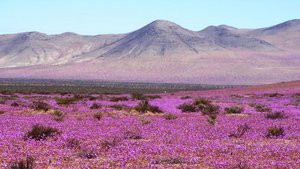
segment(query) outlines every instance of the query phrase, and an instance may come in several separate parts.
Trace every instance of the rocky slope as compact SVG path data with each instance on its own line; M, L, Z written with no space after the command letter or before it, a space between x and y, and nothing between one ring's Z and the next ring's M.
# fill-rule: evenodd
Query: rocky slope
M107 35L85 36L72 33L65 33L57 35L48 35L36 32L31 32L6 35L0 35L0 77L42 78L65 79L83 79L131 81L170 82L224 84L258 84L300 79L300 20L292 20L270 27L258 29L240 29L225 25L215 26L210 26L200 31L191 31L169 21L157 20L135 31L125 34Z

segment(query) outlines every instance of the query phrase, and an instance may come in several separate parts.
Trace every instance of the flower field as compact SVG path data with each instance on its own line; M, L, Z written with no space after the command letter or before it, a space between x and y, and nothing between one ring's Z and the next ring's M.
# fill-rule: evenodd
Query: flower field
M34 168L169 168L237 168L243 169L258 168L300 168L300 86L298 87L289 87L250 89L230 89L207 91L169 93L163 94L93 94L88 95L60 94L0 94L0 168L10 168L18 166L22 163L29 163Z

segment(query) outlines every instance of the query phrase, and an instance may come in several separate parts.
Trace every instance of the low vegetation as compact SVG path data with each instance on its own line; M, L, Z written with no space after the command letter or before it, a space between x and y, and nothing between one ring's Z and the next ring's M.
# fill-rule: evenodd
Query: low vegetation
M210 99L199 97L201 98L196 99L193 104L198 107L198 109L203 113L201 114L207 115L212 114L216 114L218 113L220 108L218 107L220 106L213 105L211 100L208 100Z
M104 150L108 150L115 147L119 144L120 140L120 139L116 137L111 137L113 138L108 138L104 139L101 143L101 148Z
M212 125L215 125L216 123L217 118L217 114L209 114L207 118L208 123Z
M113 102L126 101L130 100L126 97L112 97L111 96L110 101Z
M33 126L31 130L26 133L25 138L26 139L43 140L49 137L55 136L56 135L60 133L61 132L57 129L52 127L46 127L42 125L38 124L37 124Z
M51 106L48 104L44 102L38 101L37 102L33 102L31 106L31 108L38 111L42 111L46 112L51 109Z
M272 110L272 108L262 104L257 104L253 103L248 105L252 106L250 107L254 107L257 112L271 112Z
M19 161L15 162L12 163L9 168L12 169L34 169L35 165L35 159L31 156L27 156L26 159L23 159Z
M177 116L175 114L169 113L167 113L162 116L167 120L173 120L177 119Z
M227 114L239 114L243 112L244 110L242 107L238 106L229 106L231 107L227 107L224 109Z
M295 93L291 96L295 98L300 98L300 93Z
M14 102L10 105L13 107L19 107L19 103L18 102Z
M97 153L93 150L87 149L83 149L83 151L82 149L78 155L80 157L86 159L93 159L98 157Z
M186 103L182 104L177 107L179 109L183 112L197 112L201 111L204 115L214 114L218 114L220 107L212 104L211 100L208 100L210 99L199 97L201 98L195 99L193 103Z
M133 131L132 131L128 130L130 131L126 131L124 135L124 138L127 139L131 139L138 140L143 138L140 131L137 130Z
M152 122L150 118L144 116L140 116L138 119L143 125L150 124Z
M268 128L266 133L266 137L271 138L275 138L284 136L285 132L284 134L284 129L283 127L279 127L276 126Z
M186 103L182 103L184 104L179 105L177 108L181 110L183 112L197 112L198 111L197 108L194 104Z
M100 104L94 103L90 106L90 109L100 109L102 106Z
M131 94L132 99L139 100L144 100L147 98L141 93L135 92Z
M270 93L268 94L264 94L265 96L270 97L281 97L285 95L278 93Z
M80 141L78 139L74 138L68 138L66 141L66 145L67 147L72 149L79 148L80 148Z
M251 129L247 124L242 124L244 125L238 125L237 130L233 132L232 131L229 135L229 137L237 138L241 138L247 131Z
M112 108L116 110L130 109L129 108L129 106L122 104L114 104L110 106Z
M238 164L233 167L233 169L253 169L246 164L241 162L240 162Z
M190 96L182 96L181 99L183 100L193 98Z
M145 97L148 99L158 99L162 97L159 95L146 95Z
M85 97L83 97L79 95L75 95L72 97L57 98L55 99L57 103L57 104L62 105L69 105L74 103L83 99Z
M156 159L154 163L157 164L181 164L186 163L184 159L180 157L161 157L157 159Z
M93 117L98 120L101 120L103 116L103 113L102 112L98 112L94 114Z
M274 112L268 112L265 116L265 118L274 120L277 119L281 119L285 118L285 115L283 111L278 111Z
M141 94L146 98L142 100L133 99L125 94L82 94L77 96L67 93L63 95L55 94L35 94L31 95L17 94L17 99L11 100L13 96L0 94L0 103L2 98L9 98L0 107L0 120L2 128L0 143L0 152L3 156L0 162L6 168L12 168L14 160L15 168L24 168L27 159L20 160L28 154L35 156L34 168L84 168L88 167L97 168L114 168L118 167L141 168L247 168L274 168L278 167L277 163L273 163L274 159L280 159L280 168L298 168L298 163L293 159L300 159L300 154L294 151L299 145L298 107L289 104L292 100L300 99L293 93L299 93L299 89L289 88L282 97L271 97L264 95L266 91L253 91L239 92L232 100L234 92L217 91L211 92L186 92L162 94L156 94L163 98L159 98L154 94ZM71 99L71 106L64 106L55 103L58 97ZM124 96L128 97L128 101L112 102L110 98L120 98ZM13 102L17 102L20 106L16 108L10 106ZM255 107L259 108L262 113L257 113ZM281 92L277 89L273 91L269 93ZM250 145L252 151L247 151ZM187 98L181 99L185 96L192 96ZM194 113L180 113L185 111ZM248 158L254 156L258 158Z
M53 110L55 111L51 114L53 115L53 120L60 122L64 121L65 115L67 115L63 112L59 110Z
M148 103L150 102L147 101L143 101L139 103L138 106L134 107L135 110L142 113L150 112L155 113L162 113L162 109L161 111L160 108L158 106L154 106Z

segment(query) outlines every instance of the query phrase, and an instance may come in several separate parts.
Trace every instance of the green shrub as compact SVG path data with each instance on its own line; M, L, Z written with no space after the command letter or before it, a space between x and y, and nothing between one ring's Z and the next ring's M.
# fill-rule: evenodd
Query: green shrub
M124 137L126 139L131 139L138 140L143 138L140 133L139 131L126 131Z
M78 154L79 156L80 157L86 159L93 159L98 157L97 153L93 150L85 149L81 150L82 151Z
M210 100L206 98L200 97L201 98L196 98L198 99L194 100L193 104L195 105L199 105L197 106L202 105L206 105L211 104L211 100Z
M219 110L219 106L213 105L211 102L211 100L204 98L198 98L192 103L185 103L176 107L179 109L183 112L196 112L201 111L204 115L213 114L217 114Z
M126 97L112 97L111 96L110 101L113 102L126 101L130 100Z
M156 159L154 163L157 164L181 164L186 163L184 159L179 157L163 157Z
M43 140L47 138L48 137L54 136L60 133L58 129L51 127L45 127L39 124L35 124L37 125L34 125L30 131L29 130L25 136L25 140L26 139Z
M148 101L143 101L139 103L138 106L134 107L134 109L142 113L144 113L148 111L154 113L162 113L162 109L161 111L158 106L156 106L150 105Z
M248 165L241 162L238 163L238 164L231 168L236 169L250 169L252 168L248 166Z
M57 104L62 105L66 105L73 104L76 100L73 98L57 98L55 99L57 103Z
M101 107L101 105L96 103L93 103L90 107L90 109L100 109Z
M197 112L197 109L195 105L194 104L184 103L180 105L177 107L177 108L181 110L183 112Z
M218 114L220 107L212 104L207 104L209 105L205 105L199 106L199 108L204 115L214 114Z
M74 138L68 138L66 141L66 145L67 147L72 149L75 148L80 148L80 141L78 139Z
M244 111L242 107L236 106L229 106L231 107L227 107L224 109L227 114L239 114L243 112Z
M53 115L53 119L56 121L62 122L63 120L64 122L65 113L62 112L58 110L56 110L51 114Z
M183 100L193 98L190 96L182 96L181 99Z
M116 110L121 110L130 108L126 105L120 104L113 104L115 105L111 105L110 107L115 109Z
M12 169L33 169L35 165L35 159L33 157L29 156L28 155L24 161L24 159L19 161L15 162L12 163L9 168Z
M135 92L131 94L131 97L136 100L144 100L147 98L141 93L139 93Z
M255 106L254 107L257 112L271 112L272 110L272 108L262 104L255 104Z
M209 114L207 118L208 123L212 125L215 125L216 123L217 115L215 114Z
M62 105L66 105L73 104L73 103L78 101L84 98L84 97L79 95L75 95L72 97L58 98L55 99L57 103L57 104Z
M204 115L213 114L217 114L220 108L218 107L220 106L213 105L211 101L212 100L208 100L210 99L199 97L201 98L196 99L193 103Z
M265 116L265 118L274 120L275 119L280 119L285 118L284 112L280 111L276 111L278 112L268 112Z
M39 101L35 102L33 102L31 106L32 109L39 111L41 111L41 110L46 112L50 109L52 108L47 104L47 103Z
M229 137L240 138L249 130L250 130L250 127L246 124L242 124L244 125L238 125L237 130L233 132L232 131L229 135Z
M105 150L111 149L112 148L116 146L117 146L120 141L121 140L115 137L111 137L113 138L108 138L103 140L101 143L101 148Z
M163 117L167 120L172 120L177 119L177 116L176 115L171 113L166 113L168 114L164 114Z
M142 124L147 125L145 124L150 124L152 122L151 119L143 116L139 117L138 119Z
M274 138L275 136L275 138L284 136L284 129L281 127L273 126L275 127L272 127L268 128L266 133L266 137L270 138Z
M98 120L101 120L103 116L104 115L100 112L98 112L94 114L94 118Z

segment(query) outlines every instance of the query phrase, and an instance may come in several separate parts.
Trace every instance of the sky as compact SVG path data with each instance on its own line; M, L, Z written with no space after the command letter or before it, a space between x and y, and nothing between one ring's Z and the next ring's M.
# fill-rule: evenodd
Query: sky
M160 19L172 21L190 30L198 31L208 26L225 24L239 28L257 28L271 26L292 19L300 19L300 0L200 0L0 0L0 34L5 34L34 31L50 34L56 34L66 32L73 32L86 35L127 33L138 29L155 20Z

